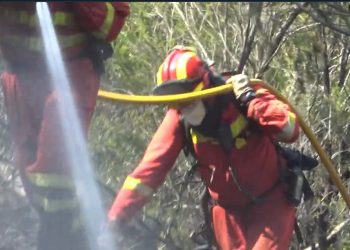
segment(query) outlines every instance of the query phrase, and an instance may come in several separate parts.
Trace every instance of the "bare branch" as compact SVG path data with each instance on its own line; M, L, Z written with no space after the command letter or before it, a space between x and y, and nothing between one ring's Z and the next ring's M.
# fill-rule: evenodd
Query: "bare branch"
M347 73L346 70L349 54L350 52L348 47L346 43L344 42L343 41L343 46L341 50L341 55L339 65L340 63L339 76L339 81L338 85L341 86L343 86L345 82L346 74Z
M320 22L323 25L329 28L334 31L338 32L347 36L350 36L350 29L345 26L340 27L339 25L332 22L324 12L319 9L318 9L312 5L306 5L298 4L299 8L300 8L311 16L316 22Z
M350 15L350 13L347 7L346 6L342 6L340 5L344 3L340 3L334 2L335 3L329 2L325 4L332 9L334 9L335 10L333 14L342 15L343 15L348 18Z
M217 13L215 11L214 16L216 20L217 25L217 29L220 31L217 33L222 41L222 42L224 46L223 61L226 62L227 60L226 55L227 57L227 53L228 54L230 58L234 57L234 56L228 48L227 39L227 27L226 23L228 22L225 22L225 24L223 28L224 30L221 29L220 21L219 19L220 13L218 10ZM227 7L226 5L225 14L225 20L227 20Z
M337 236L346 225L349 224L350 220L350 219L346 219L346 220L339 224L335 227L334 228L326 238L327 244L329 244L329 245L334 241L335 241ZM310 246L303 249L305 250L311 250L319 247L319 243L316 243L313 248L312 246Z
M300 8L295 8L291 14L289 16L286 21L281 27L277 34L276 34L275 38L271 43L268 54L266 58L267 58L262 64L262 65L259 70L257 76L258 78L262 78L262 76L266 71L268 68L268 66L273 58L275 56L282 44L287 31L296 18L302 11Z
M331 94L330 93L330 77L329 64L328 53L329 55L328 48L324 29L323 27L322 32L323 48L324 48L322 52L323 62L323 70L324 80L324 84L326 91L327 95Z
M263 3L249 3L249 12L250 16L249 17L248 24L245 31L245 37L244 44L242 52L239 63L237 67L237 72L240 73L242 72L244 68L252 50L252 44L253 44L257 28L257 22L259 22L263 6Z
M207 53L204 47L201 42L200 42L198 38L193 32L183 12L179 7L179 3L172 3L175 9L183 21L185 25L187 30L191 36L194 41L195 41L197 45L200 49L206 60L207 59L209 58Z

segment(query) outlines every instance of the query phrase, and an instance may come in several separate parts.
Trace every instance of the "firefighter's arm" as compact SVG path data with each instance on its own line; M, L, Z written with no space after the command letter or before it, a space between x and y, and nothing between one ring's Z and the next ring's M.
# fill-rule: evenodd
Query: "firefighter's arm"
M258 85L253 87L256 95L247 105L247 117L252 119L256 121L262 128L273 140L282 142L291 143L295 141L299 137L300 129L299 124L297 120L296 114L292 112L288 105L277 99L272 93Z
M163 121L156 132L147 148L143 158L136 169L130 174L127 177L112 206L109 211L108 216L111 221L119 219L123 219L130 220L138 211L150 198L159 186L164 182L166 175L173 165L183 145L182 128L179 124L179 115L176 111L171 109L167 113Z
M288 105L277 99L272 93L258 85L251 86L249 79L245 74L239 74L233 76L227 80L227 83L231 83L233 86L233 91L236 97L247 110L247 117L257 122L260 126L273 140L283 142L294 142L297 138L300 131L296 116L290 109Z
M88 32L93 34L97 38L101 39L107 42L110 42L116 39L124 24L126 18L129 14L129 4L126 2L79 2L75 3L72 3L72 7L77 16L78 19L83 28Z

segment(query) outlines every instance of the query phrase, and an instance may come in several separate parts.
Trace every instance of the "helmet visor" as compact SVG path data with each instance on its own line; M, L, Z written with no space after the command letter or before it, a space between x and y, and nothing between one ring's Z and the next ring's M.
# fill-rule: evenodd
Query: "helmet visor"
M180 94L185 93L192 92L202 80L202 76L197 78L191 79L173 80L169 80L164 82L157 86L153 89L153 95L163 95Z

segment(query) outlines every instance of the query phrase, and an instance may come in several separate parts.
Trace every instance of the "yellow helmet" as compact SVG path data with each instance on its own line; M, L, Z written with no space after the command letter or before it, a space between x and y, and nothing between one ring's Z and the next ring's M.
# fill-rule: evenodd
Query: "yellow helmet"
M153 93L156 95L177 94L201 90L205 88L205 82L203 78L206 72L208 71L204 62L200 58L197 54L195 49L191 47L175 46L171 51L159 68L157 75L157 86L153 89Z

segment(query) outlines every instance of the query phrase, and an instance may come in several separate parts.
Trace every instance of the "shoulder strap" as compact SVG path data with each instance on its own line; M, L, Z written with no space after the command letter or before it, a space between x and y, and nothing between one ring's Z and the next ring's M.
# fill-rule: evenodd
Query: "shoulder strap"
M184 147L183 145L183 150L185 155L188 156L190 155L195 156L195 153L193 144L190 133L190 126L188 122L184 119L182 115L180 117L180 124L183 130L183 136L185 140Z
M198 167L198 163L197 156L195 152L193 142L191 137L190 130L191 128L189 123L185 121L185 120L181 115L180 120L180 126L181 126L183 130L183 134L184 142L183 151L185 155L188 159L190 163L191 167L188 173L188 176L192 176L195 171Z

